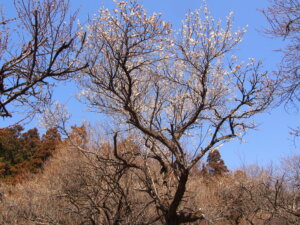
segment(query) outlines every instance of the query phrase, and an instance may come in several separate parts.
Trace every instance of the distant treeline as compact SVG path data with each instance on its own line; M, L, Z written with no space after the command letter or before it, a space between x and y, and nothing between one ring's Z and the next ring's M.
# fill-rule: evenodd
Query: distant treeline
M56 147L61 141L61 137L58 132L57 128L52 128L48 129L44 135L40 136L37 128L31 129L25 132L23 126L17 125L12 127L0 129L0 178L3 180L14 183L23 179L26 174L31 173L36 173L41 170L45 161L52 155Z

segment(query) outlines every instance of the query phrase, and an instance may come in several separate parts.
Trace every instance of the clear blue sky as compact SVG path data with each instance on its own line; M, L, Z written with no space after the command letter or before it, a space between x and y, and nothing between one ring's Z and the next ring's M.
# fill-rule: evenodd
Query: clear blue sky
M225 145L220 149L223 159L229 168L238 168L243 163L249 164L256 163L261 165L265 165L271 162L277 163L281 157L299 153L299 149L294 146L292 138L289 134L289 127L295 127L300 124L299 114L293 112L287 113L282 106L267 113L257 116L255 120L259 126L257 130L250 131L244 138L247 143L242 143L234 141ZM244 27L248 24L248 30L243 42L239 47L235 53L243 59L253 57L263 61L266 70L271 71L275 69L280 60L280 53L272 51L282 47L285 43L281 40L274 40L268 38L258 31L268 25L264 17L258 10L266 7L268 4L268 0L207 0L207 3L214 17L224 19L232 9L234 12L234 21L235 27ZM162 12L164 19L172 23L174 28L178 27L186 12L199 8L202 1L198 0L143 0L142 3L149 12ZM69 88L61 86L57 90L55 94L58 100L67 105L72 115L72 122L79 124L84 120L91 121L104 120L100 115L86 112L86 107L78 103L74 96L76 91L74 88ZM73 8L81 7L79 19L84 22L87 17L97 13L97 9L103 5L108 8L112 8L115 4L110 0L70 0L71 4ZM13 15L12 6L12 0L0 0L0 5L4 5L7 17ZM13 120L6 119L1 126L5 126L13 122ZM29 126L37 126L37 121L33 121Z

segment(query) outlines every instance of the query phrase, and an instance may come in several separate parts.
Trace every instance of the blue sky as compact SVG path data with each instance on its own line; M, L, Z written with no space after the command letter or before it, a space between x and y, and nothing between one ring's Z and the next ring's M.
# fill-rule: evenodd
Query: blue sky
M294 127L300 124L299 115L295 112L286 112L282 106L260 115L255 118L256 123L259 124L258 128L249 132L244 138L247 143L241 143L238 141L234 141L225 145L220 149L223 159L229 168L237 168L244 164L256 164L265 165L271 162L276 164L280 158L293 154L299 153L299 148L295 147L292 138L289 134L289 128ZM268 25L263 15L258 10L268 6L268 0L207 0L208 7L216 19L219 18L224 19L232 9L234 12L234 24L235 28L248 26L248 31L244 38L244 41L234 53L242 59L246 59L252 57L263 61L264 68L269 71L275 70L280 60L280 53L273 51L284 46L283 40L271 39L267 37L259 31ZM187 10L193 10L200 7L202 0L143 0L142 3L149 12L161 12L164 19L172 23L174 28L178 28ZM55 97L62 103L67 105L72 116L72 122L79 124L84 120L91 121L103 120L102 115L86 112L86 107L78 103L75 97L76 90L67 86L60 86L55 93ZM81 8L79 19L84 22L87 17L97 13L97 9L103 5L108 8L112 8L115 4L110 0L70 0L71 4L73 8ZM6 15L9 17L13 15L12 6L12 1L4 0L0 0L0 5L4 5ZM7 119L2 122L1 127L13 123L14 120ZM34 121L26 127L32 127L37 125L38 121Z

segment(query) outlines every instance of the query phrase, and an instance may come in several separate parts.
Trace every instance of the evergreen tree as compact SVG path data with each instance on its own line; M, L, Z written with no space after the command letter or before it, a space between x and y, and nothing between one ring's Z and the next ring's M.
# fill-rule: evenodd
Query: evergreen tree
M21 126L17 125L12 127L0 129L0 177L12 182L22 180L27 173L36 173L41 170L43 164L53 153L57 146L61 141L61 137L56 128L51 128L40 138L37 128L30 129L26 132L21 132L25 129Z
M217 149L213 149L208 155L207 159L207 163L206 167L210 175L219 176L223 175L229 171L223 160L222 161L220 153Z

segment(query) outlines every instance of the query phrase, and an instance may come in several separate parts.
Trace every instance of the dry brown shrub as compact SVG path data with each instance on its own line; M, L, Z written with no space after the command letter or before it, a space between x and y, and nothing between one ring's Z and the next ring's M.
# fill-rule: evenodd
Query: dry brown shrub
M150 224L164 224L159 220L154 221L158 214L155 204L144 189L146 180L143 172L128 167L123 163L116 159L112 145L107 142L92 148L87 141L83 142L76 137L75 141L66 141L46 164L43 173L28 176L27 181L14 186L2 183L0 187L1 198L0 209L0 224L10 225L21 224L27 225L46 224L67 225L72 224L76 225L125 224ZM240 224L250 225L271 224L299 224L299 218L293 210L293 202L294 194L283 177L276 176L265 169L249 168L248 171L239 171L222 176L215 176L203 175L195 170L189 178L186 193L178 211L187 214L191 212L204 216L205 220L188 224L215 225ZM154 160L142 158L137 143L130 137L118 143L120 155L129 163L140 165L147 163L146 167L151 173L151 177L155 180L157 195L168 200L168 195L172 194L175 176L169 173L166 179L161 171L161 167ZM84 147L90 151L83 151ZM167 180L168 184L163 184Z

